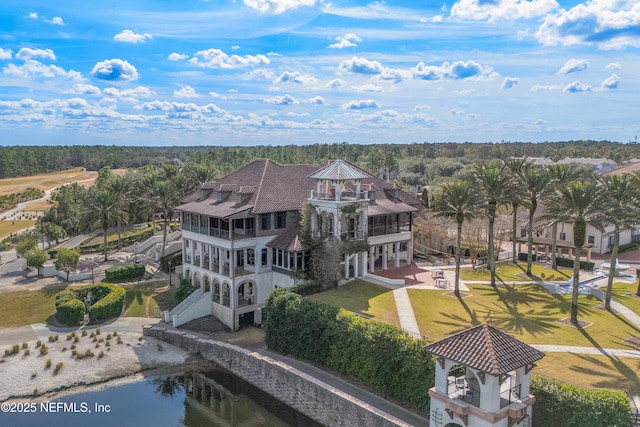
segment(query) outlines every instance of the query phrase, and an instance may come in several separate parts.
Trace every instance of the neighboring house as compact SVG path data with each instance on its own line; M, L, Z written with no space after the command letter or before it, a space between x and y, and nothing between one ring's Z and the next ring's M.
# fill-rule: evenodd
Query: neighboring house
M281 165L267 159L258 159L215 182L205 183L200 190L188 196L176 210L181 213L183 238L183 275L198 288L195 294L168 315L176 326L205 315L213 315L232 330L237 330L241 322L261 324L263 307L269 293L275 288L293 286L311 262L311 251L303 242L299 228L302 210L308 203L312 237L331 237L342 240L363 241L368 250L345 255L342 264L342 277L346 279L372 274L376 265L383 269L412 262L412 221L420 201L392 183L387 183L344 161L337 160L324 165Z

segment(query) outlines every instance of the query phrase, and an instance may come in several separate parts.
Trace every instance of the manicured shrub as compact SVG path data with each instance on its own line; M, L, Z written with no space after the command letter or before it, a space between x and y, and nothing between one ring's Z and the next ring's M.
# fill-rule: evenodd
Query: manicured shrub
M555 380L540 376L532 375L530 391L537 398L533 408L533 427L598 427L603 426L616 427L626 427L630 425L630 401L624 392L607 390L587 390Z
M145 273L145 268L144 264L134 264L132 265L128 265L112 267L105 270L105 276L107 281L114 282L124 281L130 279L143 277Z
M518 260L522 262L527 262L528 260L528 253L524 252L520 252L519 254L518 252ZM532 253L532 258L533 262L536 262L537 260L537 255L534 253Z
M176 303L180 303L190 295L195 289L192 285L190 281L186 279L182 279L179 286L174 295L174 300Z
M83 319L85 311L84 299L89 295L92 303L88 311L90 322L97 322L118 315L122 312L126 292L123 287L105 283L94 285L70 289L63 291L56 296L56 304L58 320L65 324L74 325L78 324ZM87 332L83 331L83 337Z
M574 260L572 259L556 257L556 264L559 266L573 268L574 266ZM580 269L582 270L589 271L593 271L595 264L594 262L580 261Z
M294 286L290 288L292 292L294 292L300 295L309 295L324 291L324 288L321 283L314 281L309 281L309 282Z
M394 326L360 317L350 312L330 305L313 302L285 289L278 289L270 294L267 300L266 344L273 350L321 364L358 379L382 392L421 410L428 411L429 405L428 389L434 384L435 365L433 357L422 350L428 341L415 339L404 331Z
M89 308L89 320L92 322L96 322L107 319L111 317L120 315L122 311L126 294L125 288L109 284L103 284L98 286L108 287L111 291Z
M85 304L76 298L66 301L59 305L56 305L56 312L57 320L61 323L68 325L77 325L84 319L85 309Z

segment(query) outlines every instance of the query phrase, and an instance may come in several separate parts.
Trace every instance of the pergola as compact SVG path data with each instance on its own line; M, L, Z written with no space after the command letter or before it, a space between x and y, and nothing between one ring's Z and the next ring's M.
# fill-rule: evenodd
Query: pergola
M553 240L550 238L534 236L533 239L533 248L534 252L538 257L538 250L540 246L544 246L544 253L545 257L548 257L551 251ZM573 241L561 240L556 240L557 255L562 256L564 249L568 249L568 254L569 258L573 258L574 255L575 245ZM528 237L518 237L516 241L518 245L517 250L519 254L521 251L522 244L528 245ZM591 262L591 256L593 244L587 243L581 248L587 251L587 262Z

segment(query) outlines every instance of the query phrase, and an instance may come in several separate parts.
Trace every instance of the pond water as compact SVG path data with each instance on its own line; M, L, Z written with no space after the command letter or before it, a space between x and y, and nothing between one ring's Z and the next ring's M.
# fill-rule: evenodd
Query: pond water
M0 426L31 426L64 427L87 426L91 427L132 426L186 426L190 427L211 426L321 426L319 424L258 389L221 369L215 369L204 374L190 372L178 375L148 377L141 381L90 392L79 393L49 400L35 399L25 405L10 408L24 413L6 413L4 405L0 417Z

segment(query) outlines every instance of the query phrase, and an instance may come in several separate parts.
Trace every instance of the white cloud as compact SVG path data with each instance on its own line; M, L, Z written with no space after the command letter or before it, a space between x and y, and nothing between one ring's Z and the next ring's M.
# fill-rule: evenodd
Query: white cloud
M484 66L474 61L456 61L452 63L445 62L438 66L429 65L419 62L411 71L412 75L416 78L424 80L440 80L446 78L457 80L462 79L476 79L482 77L487 77L492 75L492 67Z
M519 79L518 78L506 77L503 81L501 87L501 89L510 89L517 85L519 83Z
M297 71L293 72L285 71L279 76L274 80L274 83L279 84L279 83L290 82L306 85L315 83L317 80L316 78L310 75L304 75Z
M265 99L263 102L267 104L278 105L291 105L298 104L298 101L296 100L291 96L287 94L282 96L277 96Z
M371 75L380 74L384 71L385 67L381 63L377 61L373 61L355 56L348 60L344 60L339 64L338 69L341 72L350 72L360 74L364 74Z
M134 81L138 79L138 73L135 67L125 60L119 59L111 59L96 63L91 72L91 75L101 80L118 81Z
M178 61L183 60L188 58L188 55L184 54L180 54L175 52L173 52L166 58L170 61Z
M31 12L27 17L31 19L38 19L39 17L38 13L36 12Z
M208 95L214 98L216 98L227 99L225 98L227 97L217 93L217 92L212 91L208 93Z
M586 70L588 66L588 61L583 59L582 60L576 59L569 59L565 64L558 72L557 74L562 74L566 75L571 74L577 72Z
M326 103L325 99L324 98L320 96L316 96L316 97L310 99L309 102L310 104L319 105L325 105Z
M244 74L243 76L243 80L271 80L275 78L275 73L269 69L258 68Z
M18 59L26 61L27 60L37 58L45 59L56 60L56 57L54 53L51 49L39 49L25 48L21 48L15 56Z
M23 78L28 78L33 76L47 78L61 77L77 81L81 81L84 80L80 72L72 70L67 71L62 68L55 65L46 65L34 60L26 60L23 65L17 66L14 64L10 64L3 68L4 74L11 76Z
M618 62L613 62L615 63L610 63L604 68L607 70L616 71L620 69L621 68L621 64Z
M125 98L134 99L141 97L148 97L153 96L156 94L148 88L143 86L139 86L133 89L125 89L121 90L113 87L106 88L103 90L104 94L112 96L119 99Z
M134 108L139 110L156 111L161 111L169 113L202 113L211 114L215 113L218 114L226 112L214 104L198 105L194 103L184 103L164 101L153 101L134 106Z
M146 33L142 34L136 33L130 30L126 29L120 33L116 34L113 39L120 42L133 43L135 44L139 43L143 43L153 38L150 34Z
M627 47L640 47L640 36L638 32L638 26L640 22L640 5L637 1L629 0L592 0L585 2L580 2L570 9L559 9L555 14L548 14L536 33L537 40L544 45L555 45L596 44L600 49L609 50L614 49L618 50Z
M547 122L546 121L542 119L539 119L534 122L535 125L540 126L546 125Z
M331 89L335 89L343 87L347 84L346 83L344 80L338 79L333 79L326 84L326 87Z
M288 10L295 9L301 6L313 6L317 3L323 3L325 0L243 0L244 4L249 7L264 13L280 14Z
M195 98L200 97L200 93L199 95L195 90L195 89L188 85L187 85L185 86L184 86L180 89L173 92L174 97L181 98Z
M358 92L363 92L378 93L383 91L383 88L380 86L372 84L364 84L366 85L354 86L353 85L353 90L357 91Z
M427 105L417 105L412 109L415 111L420 111L428 109L431 109L431 106Z
M0 60L6 60L11 59L13 55L13 51L10 49L4 49L0 48Z
M46 21L48 22L55 25L64 26L64 23L62 18L60 17L55 17L50 20L51 21Z
M457 18L473 20L489 20L490 22L500 20L527 19L545 15L559 7L558 3L554 0L459 0L451 7L451 16Z
M99 88L92 85L79 83L74 85L70 90L64 91L64 93L76 94L85 95L99 95L101 92Z
M234 50L239 50L240 48L240 46L238 45L235 45L231 46L231 49Z
M579 93L580 92L587 92L591 91L591 87L589 85L585 85L579 82L579 81L575 81L570 84L564 87L563 92Z
M229 69L234 68L239 68L251 66L267 65L271 61L265 56L260 54L256 55L247 55L243 56L237 55L228 55L220 49L208 49L196 52L195 56L189 60L189 63L197 66L211 68L225 68Z
M457 109L452 109L450 112L450 114L455 116L460 115L465 115L465 112L463 110Z
M618 86L619 82L619 78L617 74L613 74L610 76L601 83L601 88L604 89L616 89Z
M363 40L356 35L352 33L348 33L343 36L339 36L334 39L338 42L329 45L328 48L341 49L351 47L357 47L357 44L353 42L359 42Z
M539 92L552 91L556 91L561 89L561 86L557 85L535 85L531 88L531 92Z
M379 108L379 104L376 101L368 99L369 100L353 100L349 102L342 105L341 108L344 109L356 109L375 108Z

